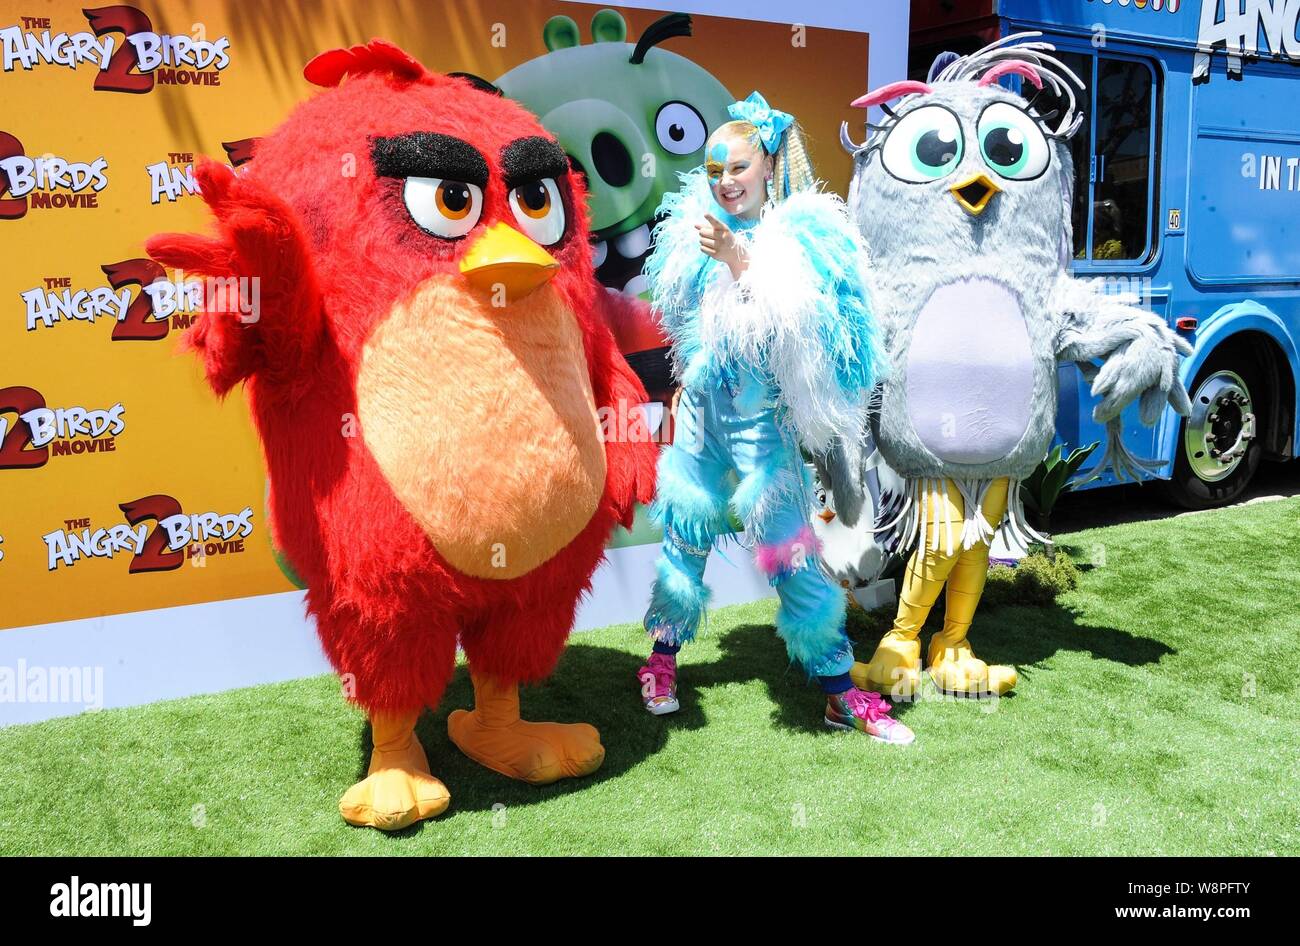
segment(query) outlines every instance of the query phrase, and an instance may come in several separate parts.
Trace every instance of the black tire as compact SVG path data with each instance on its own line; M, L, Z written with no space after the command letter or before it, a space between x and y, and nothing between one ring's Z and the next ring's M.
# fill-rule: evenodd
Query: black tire
M1263 454L1260 432L1267 429L1268 412L1274 409L1276 393L1267 386L1265 373L1257 358L1243 346L1227 345L1213 353L1199 372L1189 389L1193 405L1192 417L1181 419L1176 445L1173 473L1165 488L1170 500L1188 509L1208 509L1233 503L1245 492L1259 465ZM1244 452L1221 478L1206 477L1203 473L1217 462L1208 452L1217 448L1231 450L1230 443L1239 439L1243 426L1240 422L1245 413L1253 414L1254 435L1244 445ZM1240 403L1232 400L1238 386L1245 389L1249 411L1243 411ZM1216 409L1228 418L1215 425L1207 421ZM1217 439L1200 444L1201 436L1208 425ZM1188 427L1197 424L1190 437ZM1197 453L1198 444L1208 449Z

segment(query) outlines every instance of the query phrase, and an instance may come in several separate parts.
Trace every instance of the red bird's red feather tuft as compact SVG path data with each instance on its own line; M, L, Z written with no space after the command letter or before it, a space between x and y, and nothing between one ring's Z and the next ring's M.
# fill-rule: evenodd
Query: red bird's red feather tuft
M346 74L354 77L367 73L387 73L398 79L406 81L418 81L430 74L418 61L393 44L381 39L373 39L370 43L345 49L341 48L326 51L313 58L304 68L304 77L313 84L324 87L337 87Z

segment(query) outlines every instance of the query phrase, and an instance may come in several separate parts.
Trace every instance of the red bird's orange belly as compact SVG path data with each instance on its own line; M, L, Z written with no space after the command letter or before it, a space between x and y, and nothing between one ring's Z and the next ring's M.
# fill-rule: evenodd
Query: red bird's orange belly
M505 306L493 308L488 297L466 288L457 275L429 280L378 325L364 348L356 384L361 434L394 493L447 562L463 573L480 578L512 579L528 573L561 551L589 523L603 495L606 470L605 454L580 329L575 317L549 286Z

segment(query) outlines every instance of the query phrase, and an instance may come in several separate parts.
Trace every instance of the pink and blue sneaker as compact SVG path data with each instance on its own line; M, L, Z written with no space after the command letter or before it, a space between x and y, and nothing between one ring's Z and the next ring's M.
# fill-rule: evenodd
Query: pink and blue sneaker
M827 726L834 729L857 730L881 742L896 745L908 745L914 741L915 735L906 725L890 716L891 710L890 704L877 693L852 687L840 694L828 694L824 720Z
M671 654L652 653L646 665L640 668L637 675L641 686L641 693L646 710L654 715L663 715L675 712L680 708L676 690L676 656Z

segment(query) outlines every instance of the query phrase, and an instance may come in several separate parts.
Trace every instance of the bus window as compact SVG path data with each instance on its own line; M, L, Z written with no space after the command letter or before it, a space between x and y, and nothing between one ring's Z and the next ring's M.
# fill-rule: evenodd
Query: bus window
M1084 116L1082 126L1069 142L1075 173L1074 188L1071 205L1074 254L1076 259L1086 259L1088 223L1087 209L1090 201L1089 173L1091 149L1091 108L1090 104L1092 69L1092 56L1062 51L1057 54L1061 62L1082 79L1089 88L1088 92L1078 93L1077 109ZM1031 105L1039 115L1064 114L1068 102L1064 97L1056 95L1050 85L1045 85L1044 90L1031 95ZM1033 93L1034 89L1022 88L1022 93ZM1047 123L1054 126L1058 119L1054 118Z
M1074 165L1075 181L1072 197L1072 232L1075 260L1100 262L1145 261L1151 257L1154 189L1152 153L1155 92L1152 71L1141 62L1060 50L1057 57L1083 80L1087 90L1079 96L1078 108L1084 120L1069 144ZM1065 102L1048 87L1032 97L1033 108L1041 115L1064 110Z
M1096 156L1092 232L1092 260L1147 260L1151 251L1152 145L1153 83L1151 69L1139 62L1103 57L1098 60L1093 100L1095 108Z

